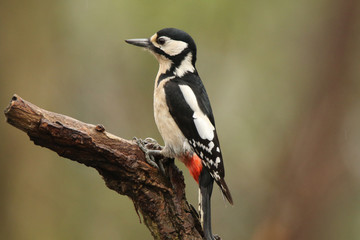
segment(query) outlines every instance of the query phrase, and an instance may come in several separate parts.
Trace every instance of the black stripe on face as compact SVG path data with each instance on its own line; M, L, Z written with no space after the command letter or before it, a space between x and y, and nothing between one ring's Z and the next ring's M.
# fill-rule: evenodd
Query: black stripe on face
M164 52L164 51L157 47L156 47L153 49L154 53L155 53L159 55L161 55L167 58L167 59L171 59L171 56Z
M154 48L152 49L154 53L165 57L166 58L172 61L172 66L174 66L174 68L179 67L184 59L191 50L188 48L184 49L181 53L172 56L168 54L158 47L154 46ZM192 62L194 62L193 60L192 58ZM194 57L194 54L193 55Z

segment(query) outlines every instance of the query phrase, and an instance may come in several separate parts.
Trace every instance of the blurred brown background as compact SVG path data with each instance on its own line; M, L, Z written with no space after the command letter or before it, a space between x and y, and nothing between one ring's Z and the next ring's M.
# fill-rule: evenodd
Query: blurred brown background
M235 203L234 207L226 206L217 188L213 195L213 228L223 239L282 240L298 239L307 240L325 240L360 239L360 12L358 0L281 1L164 1L93 1L89 0L61 1L30 0L26 1L2 0L0 4L0 104L4 110L14 92L42 108L71 116L85 122L103 124L108 131L125 138L152 136L161 141L152 116L152 92L158 63L151 55L124 43L127 38L148 37L163 27L178 27L192 35L198 46L198 70L206 86L212 102L225 160L227 181L232 191ZM33 145L25 134L7 124L4 115L0 127L0 239L18 240L67 239L152 239L144 224L140 224L131 201L106 188L103 181L96 171L58 156L53 152ZM184 170L188 199L197 207L197 186L182 165L178 164Z

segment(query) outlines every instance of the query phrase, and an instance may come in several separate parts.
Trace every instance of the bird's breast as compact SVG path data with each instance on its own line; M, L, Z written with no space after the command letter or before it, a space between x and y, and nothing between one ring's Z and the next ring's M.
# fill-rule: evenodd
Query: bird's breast
M154 95L154 114L155 122L160 133L165 143L165 147L164 152L168 153L168 157L178 157L182 155L187 152L191 151L191 148L187 140L177 125L170 113L168 107L166 103L166 99L164 87L164 84L172 78L168 78L161 81L159 85L155 86Z

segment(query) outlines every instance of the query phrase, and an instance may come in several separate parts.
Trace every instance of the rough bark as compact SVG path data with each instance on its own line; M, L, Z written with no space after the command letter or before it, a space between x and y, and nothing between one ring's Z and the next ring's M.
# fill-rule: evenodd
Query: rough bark
M106 132L103 126L88 124L64 115L47 111L38 107L16 95L14 95L5 111L8 123L27 133L31 140L37 145L51 149L61 156L75 161L96 169L103 178L108 188L128 197L133 201L136 211L140 212L146 225L155 239L202 239L203 232L196 211L186 200L184 179L182 173L174 164L173 159L168 159L164 164L166 176L160 173L158 169L149 165L145 160L144 154L135 142L123 139ZM146 146L152 148L157 147L150 144Z

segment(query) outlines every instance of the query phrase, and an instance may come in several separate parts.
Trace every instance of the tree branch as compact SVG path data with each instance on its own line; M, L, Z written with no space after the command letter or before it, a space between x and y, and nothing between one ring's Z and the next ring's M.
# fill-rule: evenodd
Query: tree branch
M37 145L51 149L62 156L96 169L103 178L108 188L128 197L133 201L136 211L140 212L146 225L155 239L202 239L203 233L196 211L187 201L185 195L185 185L182 173L174 164L173 159L169 159L164 165L167 174L167 178L155 168L149 165L145 160L144 154L135 142L123 139L106 132L103 126L84 123L67 116L47 111L38 107L16 95L14 95L5 111L8 123L27 133L31 140Z

